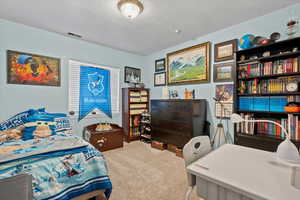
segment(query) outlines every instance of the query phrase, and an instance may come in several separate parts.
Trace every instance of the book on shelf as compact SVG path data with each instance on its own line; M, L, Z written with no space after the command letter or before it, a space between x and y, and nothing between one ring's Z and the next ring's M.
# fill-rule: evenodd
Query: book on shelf
M238 102L238 110L243 111L256 111L277 112L285 112L285 111L284 107L288 105L288 103L300 103L300 95L292 95L288 96L258 96L260 97L253 96L249 96L245 97L243 96L239 97Z
M239 97L238 102L238 110L243 111L257 111L276 112L285 112L284 107L288 104L288 100L289 100L287 96L264 96L262 97Z
M254 62L243 64L239 64L238 69L238 77L239 79L246 78L264 76L280 74L291 73L299 72L299 57L293 57L295 58L291 58L280 60L272 61L260 63L261 62Z
M261 135L272 136L276 138L283 139L286 137L285 134L282 129L278 126L272 123L268 122L243 122L236 125L236 130L238 133L250 135ZM292 141L293 140L300 141L300 122L298 116L290 115L286 118L277 119L273 118L254 118L254 114L244 114L242 113L241 115L244 119L249 120L268 120L273 121L282 125L288 132L291 136Z
M143 91L131 91L129 95L130 97L130 102L133 103L144 102L148 102L148 94L146 90L141 90Z
M293 77L287 77L289 78L284 77L284 78L273 79L263 80L256 79L252 80L244 81L246 80L241 80L237 83L239 84L238 90L239 94L257 94L282 93L286 93L288 92L286 89L287 84L295 80L297 78Z
M140 136L140 132L139 127L134 127L130 128L130 136Z

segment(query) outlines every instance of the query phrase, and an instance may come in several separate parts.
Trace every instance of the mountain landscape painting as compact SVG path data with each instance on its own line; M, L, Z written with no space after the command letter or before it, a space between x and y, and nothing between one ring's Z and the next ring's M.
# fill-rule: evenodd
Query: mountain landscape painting
M209 82L210 51L210 43L209 42L202 44L191 47L174 52L167 55L168 67L168 84L184 84L200 82Z

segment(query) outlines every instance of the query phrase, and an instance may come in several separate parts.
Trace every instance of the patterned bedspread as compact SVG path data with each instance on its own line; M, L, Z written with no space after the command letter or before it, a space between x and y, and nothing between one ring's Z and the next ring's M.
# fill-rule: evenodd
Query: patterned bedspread
M34 199L53 199L66 200L80 195L89 192L100 189L105 190L105 194L109 199L112 187L108 174L105 160L103 157L102 153L97 150L89 144L85 142L80 138L75 136L52 136L48 138L40 140L34 140L11 142L0 145L0 179L13 176L18 174L25 173L32 174L33 178L33 185Z

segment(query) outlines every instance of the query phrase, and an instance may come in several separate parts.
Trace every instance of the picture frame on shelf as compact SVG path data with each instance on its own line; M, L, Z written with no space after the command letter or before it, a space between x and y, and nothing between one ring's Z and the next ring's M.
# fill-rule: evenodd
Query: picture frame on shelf
M214 47L214 61L217 62L232 60L234 59L234 53L236 52L237 48L237 39L232 39L234 40L231 40L215 44Z
M61 76L60 72L61 64L59 58L52 57L29 53L22 52L10 50L7 50L7 84L18 84L27 85L50 86L54 86L58 87L61 86Z
M141 69L137 68L129 67L130 66L125 66L124 71L124 82L127 83L141 83Z
M235 62L225 62L227 63L222 63L214 64L214 70L213 74L214 82L232 82L234 80L236 64Z
M158 72L160 73L155 73L154 76L154 86L165 86L166 84L166 72Z
M166 60L167 59L163 58L161 59L155 60L155 72L161 72L166 71L166 62L165 64Z
M200 44L186 48L167 54L167 79L168 85L186 84L201 83L206 83L210 82L210 52L211 42L206 42L201 44Z

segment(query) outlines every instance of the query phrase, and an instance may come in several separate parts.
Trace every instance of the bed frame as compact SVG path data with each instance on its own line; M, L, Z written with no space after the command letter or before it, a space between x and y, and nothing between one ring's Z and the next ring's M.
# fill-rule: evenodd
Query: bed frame
M96 200L106 200L105 193L104 195L104 190L95 190L95 191L84 194L74 198L71 199L74 200L89 200L91 198L96 197Z

